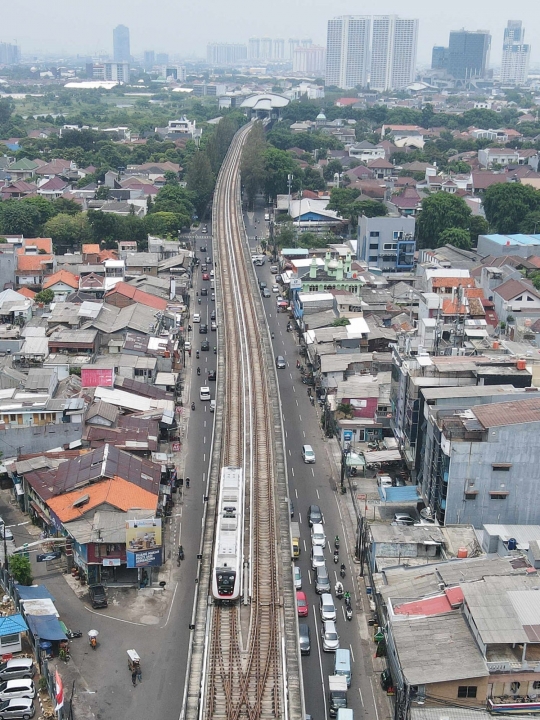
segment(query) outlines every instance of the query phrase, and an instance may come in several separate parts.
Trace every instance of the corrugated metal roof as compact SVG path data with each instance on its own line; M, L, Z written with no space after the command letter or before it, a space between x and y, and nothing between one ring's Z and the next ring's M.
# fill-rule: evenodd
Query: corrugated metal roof
M495 403L473 407L472 411L484 428L499 427L516 424L531 423L540 422L540 398L532 398L534 399L502 403Z

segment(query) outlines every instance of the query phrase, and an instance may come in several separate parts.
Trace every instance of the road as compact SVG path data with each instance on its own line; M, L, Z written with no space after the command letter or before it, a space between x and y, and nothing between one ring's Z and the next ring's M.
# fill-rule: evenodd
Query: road
M278 373L288 459L289 493L295 507L295 518L301 525L301 555L297 563L302 572L303 583L302 588L306 593L309 605L308 623L311 631L311 654L302 658L306 712L319 720L328 718L327 677L333 673L334 653L323 653L319 607L319 595L315 593L314 576L310 563L311 533L306 516L309 505L318 504L324 513L327 544L325 552L332 588L339 578L339 565L333 563L333 540L336 535L341 537L340 560L346 563L345 589L350 591L353 599L359 595L352 578L358 576L358 566L352 562L354 548L344 548L346 533L340 509L337 491L328 454L328 444L324 439L319 423L321 410L317 403L312 406L296 365L299 354L294 332L287 332L288 314L276 312L276 292L264 300L268 324L275 337L273 343L275 354L285 357L287 367ZM352 686L348 693L348 706L354 710L356 719L368 716L373 720L379 719L373 683L378 679L373 677L370 655L375 646L367 638L367 632L363 630L364 639L360 635L363 619L356 617L351 621L346 621L343 603L336 601L337 625L341 648L350 648L352 659ZM245 215L248 236L260 235L264 215L262 211ZM316 464L308 465L303 462L300 452L302 444L310 444L316 453ZM271 289L276 277L271 274L268 261L264 266L256 268L257 275ZM259 217L259 223L254 223L254 217Z

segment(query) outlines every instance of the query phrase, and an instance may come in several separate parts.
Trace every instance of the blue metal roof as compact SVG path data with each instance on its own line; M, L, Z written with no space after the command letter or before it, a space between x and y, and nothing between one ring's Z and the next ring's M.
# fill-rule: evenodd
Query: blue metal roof
M540 235L535 235L515 234L509 235L491 234L484 237L502 246L509 245L538 245L540 241Z
M416 486L408 485L407 486L397 487L379 487L378 489L380 498L383 502L398 503L405 503L412 502L416 503L419 499L418 491Z
M21 614L15 614L5 617L0 617L0 637L2 637L19 633L25 632L29 629Z

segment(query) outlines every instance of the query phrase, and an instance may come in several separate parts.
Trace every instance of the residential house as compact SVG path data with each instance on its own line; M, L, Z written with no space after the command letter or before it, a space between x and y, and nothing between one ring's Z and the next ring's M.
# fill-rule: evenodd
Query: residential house
M536 316L540 315L540 294L529 281L513 279L510 279L505 282L493 288L493 300L496 312L500 321L508 322L510 316L515 317L516 314L522 314L526 316L532 314Z
M30 160L27 158L21 158L21 159L11 164L8 169L10 176L14 181L25 180L33 178L37 169L40 167L40 163Z
M93 355L99 350L99 332L94 329L78 329L74 331L66 328L56 328L48 338L49 353L63 353L77 355Z
M367 163L372 160L381 159L385 159L385 149L382 147L374 145L366 140L361 142L352 144L348 149L349 156L357 159L362 162Z
M301 232L308 231L322 234L334 230L341 230L348 222L341 218L336 211L326 210L329 200L316 200L309 198L303 198L300 200L289 200L288 196L278 196L276 208L277 213L289 213L293 220L295 225Z
M36 194L37 190L37 186L34 184L20 179L19 181L11 182L4 186L0 187L1 200L14 199L18 199Z
M34 303L33 299L28 298L24 295L11 289L7 289L0 293L0 322L12 325L22 325L28 321L32 316L32 310Z
M65 301L68 295L79 288L79 278L65 270L60 270L52 275L48 276L43 283L43 290L49 289L54 292L54 302Z
M167 308L168 301L158 297L154 294L147 293L130 284L123 282L119 282L105 296L105 301L109 304L118 307L126 307L135 303L139 303L155 309L159 311L163 311Z
M393 195L391 201L401 215L406 217L410 216L413 217L417 216L421 209L421 203L422 201L420 196L414 187L405 187L402 192L396 195Z
M38 186L37 193L40 196L50 200L54 200L60 197L71 188L70 183L59 177L54 177L49 180L47 180Z

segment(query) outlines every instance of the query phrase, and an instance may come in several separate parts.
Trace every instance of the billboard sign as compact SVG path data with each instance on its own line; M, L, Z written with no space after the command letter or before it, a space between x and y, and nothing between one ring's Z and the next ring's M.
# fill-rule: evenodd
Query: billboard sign
M162 562L162 527L160 518L147 518L143 519L131 520L126 522L126 546L127 568L135 568L151 566L160 566Z
M298 278L292 278L291 277L289 286L291 290L294 289L301 289L302 287L302 279Z

